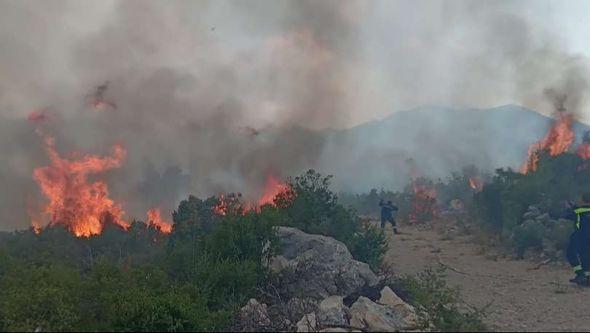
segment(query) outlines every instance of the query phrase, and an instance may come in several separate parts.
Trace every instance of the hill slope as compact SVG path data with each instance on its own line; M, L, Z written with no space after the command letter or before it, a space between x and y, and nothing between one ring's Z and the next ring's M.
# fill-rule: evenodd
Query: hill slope
M354 191L365 191L372 187L384 187L389 188L403 186L410 174L410 164L407 160L412 157L420 174L436 177L444 177L453 171L458 171L465 166L472 164L483 170L490 171L500 167L519 168L526 156L529 146L544 136L552 122L550 118L528 109L511 105L489 109L465 110L445 108L422 108L396 113L380 121L374 121L344 130L328 132L320 169L337 175L338 186L341 190ZM587 125L576 123L574 129L579 141L584 131L590 129Z

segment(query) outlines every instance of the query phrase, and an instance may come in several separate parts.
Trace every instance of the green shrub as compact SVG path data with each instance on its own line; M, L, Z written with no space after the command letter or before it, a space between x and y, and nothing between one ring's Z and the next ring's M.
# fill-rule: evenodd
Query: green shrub
M403 299L418 308L426 312L424 326L425 329L433 325L436 331L462 331L466 332L479 331L488 331L482 320L483 316L483 311L471 309L465 309L467 306L461 299L458 289L449 287L445 280L445 271L443 267L436 270L429 268L415 276L405 276L393 279L390 283L390 287Z
M546 234L546 229L544 225L540 222L534 220L530 220L518 226L514 230L514 240L517 250L518 257L522 257L527 248L534 248L541 249L543 245L543 240Z
M5 274L0 282L0 320L2 324L1 331L33 331L38 328L49 331L74 331L82 328L81 323L83 315L80 310L79 305L82 300L78 293L82 288L82 282L77 271L64 267L19 267L13 266L10 271Z
M281 224L297 228L307 233L327 235L345 243L355 259L369 263L374 269L380 265L383 255L387 250L384 236L372 229L363 226L357 215L351 210L338 203L338 197L330 188L331 176L323 176L314 170L310 170L301 175L288 181L289 190L278 197L275 201L283 218Z
M557 222L549 232L549 233L546 237L551 240L556 250L566 251L569 241L571 235L574 230L574 226L572 221L560 219Z
M356 259L363 262L368 263L373 270L378 270L382 262L384 256L388 248L387 239L382 229L373 226L367 223L362 225L361 229L356 233L354 241L351 251Z

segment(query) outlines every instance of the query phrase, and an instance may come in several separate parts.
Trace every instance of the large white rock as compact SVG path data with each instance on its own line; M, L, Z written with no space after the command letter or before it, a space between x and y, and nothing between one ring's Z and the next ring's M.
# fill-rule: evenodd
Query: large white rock
M317 321L315 313L311 313L303 316L301 320L298 321L296 325L297 329L297 332L313 332L317 331Z
M367 264L354 260L346 246L341 242L329 237L318 235L307 234L295 228L281 227L277 229L281 242L281 255L271 260L270 267L274 272L281 273L288 272L281 281L282 292L288 297L311 298L320 300L332 295L337 295L345 297L360 290L366 286L375 286L378 282L378 278L371 270Z
M330 296L320 302L317 312L317 319L319 323L322 327L331 326L343 326L348 324L348 316L349 318L348 309L343 303L343 297L339 296Z
M271 321L267 309L267 305L263 303L259 303L257 300L252 298L247 303L247 304L240 309L240 320L246 330L256 330L263 327L270 327Z
M393 309L399 314L400 314L405 322L406 327L403 329L412 329L418 327L419 323L419 319L416 311L414 307L409 304L405 302L398 296L387 286L382 289L380 298L377 303L388 306Z
M350 322L350 326L370 331L383 332L389 332L398 331L406 329L407 325L402 316L389 306L378 304L363 296L361 296L350 308L351 317Z

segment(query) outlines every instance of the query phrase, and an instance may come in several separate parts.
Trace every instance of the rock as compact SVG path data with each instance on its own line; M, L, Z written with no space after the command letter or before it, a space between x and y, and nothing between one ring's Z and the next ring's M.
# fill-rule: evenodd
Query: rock
M537 224L536 220L532 219L528 219L526 220L521 224L524 226L532 225Z
M349 311L347 307L343 304L343 296L331 296L321 301L318 307L317 314L317 320L322 327L331 326L342 326L348 324Z
M248 301L246 305L240 309L240 321L242 328L248 331L255 331L260 330L260 328L268 327L272 324L267 310L267 305L259 303L257 300L252 298Z
M386 286L382 289L380 298L377 303L388 306L395 310L399 314L400 314L405 322L405 327L403 327L404 330L409 329L417 328L419 320L417 313L414 307L409 304L405 302L394 293L390 288Z
M541 213L538 207L532 205L528 207L527 211L533 213L534 215L538 215L541 214Z
M317 322L315 313L311 313L303 316L303 318L296 324L297 330L297 332L313 332L317 331Z
M545 223L550 221L550 215L547 213L545 213L536 217L536 220L540 222Z
M367 264L354 260L346 246L341 242L326 236L307 234L295 228L280 227L276 230L281 241L282 255L272 258L270 266L275 272L279 273L281 290L287 298L295 297L304 298L323 299L331 295L347 296L367 286L375 286L378 282L378 278L370 269Z
M330 327L323 329L319 330L319 332L348 332L350 331L346 329L341 327Z
M403 330L408 325L399 313L398 313L392 308L388 306L375 303L365 297L362 296L351 306L350 311L351 315L350 326L356 328L371 331L389 332Z

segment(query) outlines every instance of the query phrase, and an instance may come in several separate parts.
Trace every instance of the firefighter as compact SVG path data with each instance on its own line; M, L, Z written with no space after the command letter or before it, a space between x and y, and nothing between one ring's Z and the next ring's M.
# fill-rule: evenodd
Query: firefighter
M379 205L381 208L381 228L384 229L385 227L385 223L387 222L391 223L393 230L394 235L398 235L399 234L394 217L394 212L398 212L398 207L392 204L392 201L388 201L385 204L383 199L381 199L379 203Z
M570 282L585 286L590 286L590 193L583 193L581 200L581 205L577 206L570 203L570 211L567 215L567 218L574 221L574 230L570 237L567 249L567 260L574 270L575 276Z

